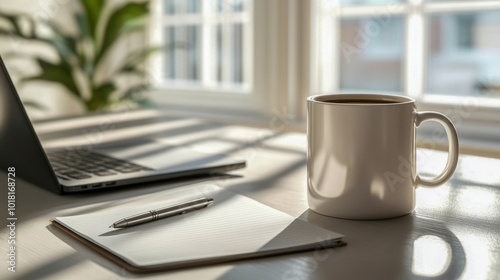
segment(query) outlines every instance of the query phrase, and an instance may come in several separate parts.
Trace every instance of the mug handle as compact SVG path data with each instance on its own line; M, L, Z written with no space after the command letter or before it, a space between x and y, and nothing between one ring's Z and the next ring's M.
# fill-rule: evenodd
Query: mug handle
M459 146L457 133L455 128L452 122L445 115L435 112L422 111L416 113L416 125L417 127L422 123L426 121L435 121L441 124L444 128L446 132L448 141L448 157L446 166L441 174L435 178L431 180L427 180L423 179L417 174L416 179L416 186L421 185L425 187L436 187L446 182L452 175L456 168L458 162Z

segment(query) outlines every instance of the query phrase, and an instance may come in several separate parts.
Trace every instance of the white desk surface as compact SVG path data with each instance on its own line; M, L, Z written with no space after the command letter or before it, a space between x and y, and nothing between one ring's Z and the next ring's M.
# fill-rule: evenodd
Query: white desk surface
M308 211L306 191L306 139L304 134L217 124L195 119L160 117L155 111L138 111L125 114L100 116L39 123L36 128L46 147L84 144L94 141L101 143L121 138L131 138L145 135L192 146L198 149L214 152L227 152L246 158L248 167L232 173L241 176L236 178L209 178L153 183L114 190L59 196L22 181L17 181L17 272L7 272L6 258L8 229L3 225L0 229L0 247L3 261L0 279L119 279L126 278L169 279L426 279L430 278L451 279L500 279L500 160L462 155L456 172L450 182L436 189L417 188L416 210L410 215L395 219L376 221L353 221L330 218ZM129 200L140 202L142 198L170 189L202 181L210 182L255 199L267 205L299 218L346 235L347 246L330 250L317 251L151 274L133 274L113 263L52 226L49 221L57 216L79 214L99 210ZM419 171L433 175L440 171L446 159L446 153L420 149ZM0 194L1 205L0 218L5 226L7 193L6 184ZM6 182L6 175L0 171L0 182Z

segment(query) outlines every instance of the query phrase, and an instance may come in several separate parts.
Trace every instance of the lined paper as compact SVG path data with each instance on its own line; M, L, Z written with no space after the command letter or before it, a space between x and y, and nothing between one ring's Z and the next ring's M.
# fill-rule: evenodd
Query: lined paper
M134 267L157 267L167 264L173 265L201 261L223 259L239 256L263 255L270 252L291 251L298 248L316 246L321 243L339 241L342 235L318 227L262 204L250 198L227 191L214 185L199 185L170 190L151 202L142 204L137 200L95 213L65 217L56 217L56 221L80 236L118 256ZM202 197L210 197L214 199L213 205L200 210L125 229L108 228L113 222L131 215Z

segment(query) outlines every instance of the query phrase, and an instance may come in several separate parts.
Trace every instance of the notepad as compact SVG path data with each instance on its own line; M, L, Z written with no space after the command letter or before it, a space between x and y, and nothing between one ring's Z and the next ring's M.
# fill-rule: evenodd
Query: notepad
M342 235L316 226L267 206L245 196L228 191L214 185L199 185L168 190L147 201L136 200L92 213L81 215L55 218L53 224L131 271L141 272L174 269L288 253L332 247L346 244L341 241ZM131 215L195 199L201 197L210 197L214 199L213 205L204 209L124 229L108 228L115 221Z

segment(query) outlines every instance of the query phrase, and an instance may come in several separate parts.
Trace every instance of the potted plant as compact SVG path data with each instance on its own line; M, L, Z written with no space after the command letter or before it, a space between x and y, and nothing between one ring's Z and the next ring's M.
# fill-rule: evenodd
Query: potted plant
M78 28L78 32L70 33L54 21L37 22L29 15L0 13L0 20L4 21L4 27L0 27L0 35L9 36L13 39L44 44L52 48L57 55L57 60L53 61L38 55L12 52L3 56L21 56L33 59L40 68L40 72L33 76L23 77L20 83L26 83L32 81L44 81L61 85L89 111L108 109L113 105L124 102L145 103L144 94L137 94L145 91L149 86L144 80L146 74L141 64L153 53L165 48L162 47L151 47L147 46L142 49L128 52L118 67L106 75L98 75L98 70L109 62L109 55L123 37L144 30L149 13L149 0L139 2L123 1L121 5L112 8L107 0L78 0L80 8L71 15ZM136 79L136 83L125 86L118 84L117 80L128 76L127 82Z

